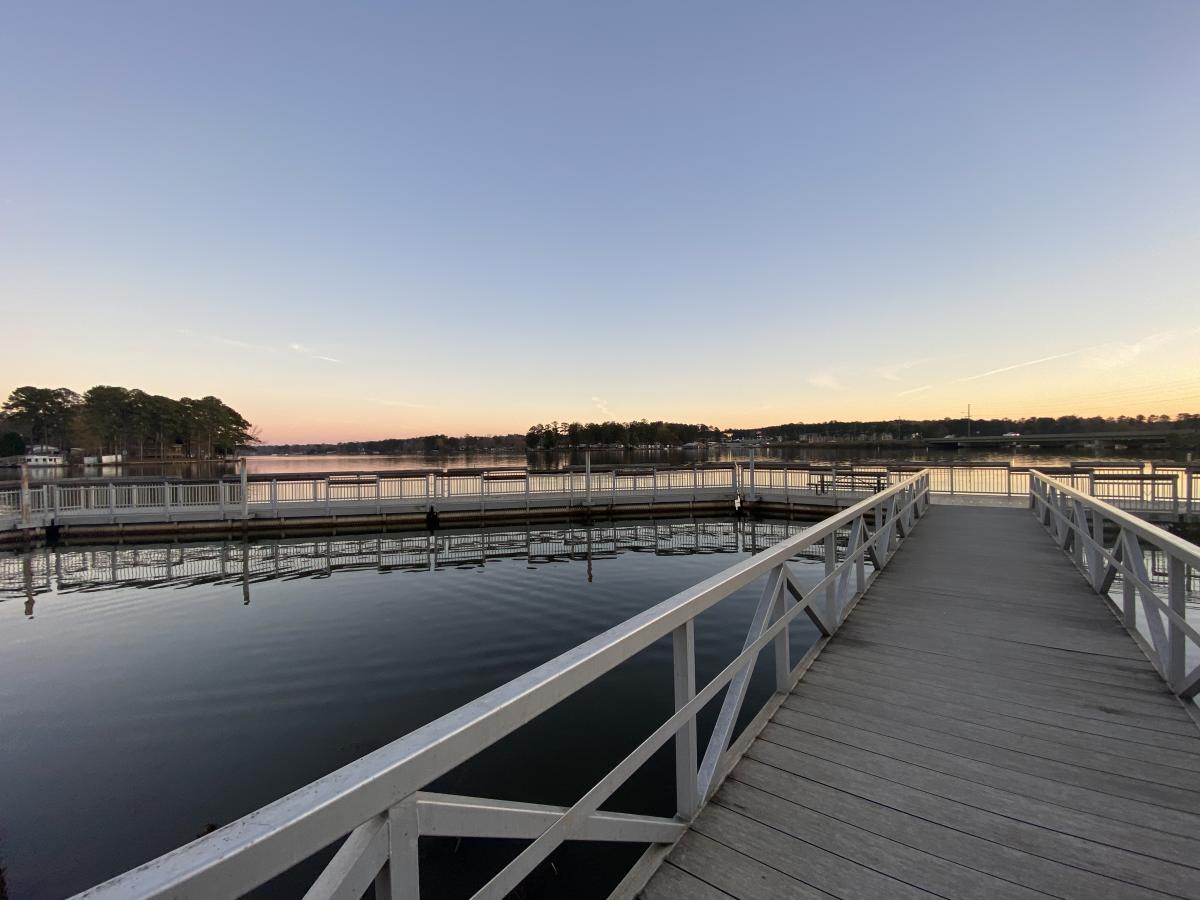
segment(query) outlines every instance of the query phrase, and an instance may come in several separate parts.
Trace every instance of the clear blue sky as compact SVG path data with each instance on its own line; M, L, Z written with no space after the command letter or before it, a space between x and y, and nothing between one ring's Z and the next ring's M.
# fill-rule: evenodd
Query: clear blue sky
M304 3L5 3L0 9L0 289L7 323L0 392L20 384L125 384L176 396L215 393L242 411L272 440L355 438L445 431L505 432L552 419L663 417L732 426L830 418L957 415L970 401L978 415L1200 410L1200 2L1069 2L308 4Z

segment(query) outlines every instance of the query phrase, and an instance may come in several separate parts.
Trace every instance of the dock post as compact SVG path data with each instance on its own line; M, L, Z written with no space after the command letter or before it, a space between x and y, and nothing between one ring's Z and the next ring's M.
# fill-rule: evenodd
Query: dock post
M585 505L591 506L591 450L585 450Z
M754 499L755 491L755 458L756 448L752 446L750 449L749 464L749 499Z
M20 467L20 516L22 525L27 526L30 524L32 507L28 468L28 464L22 463Z
M248 519L248 476L246 459L244 456L239 459L239 474L241 490L242 520Z

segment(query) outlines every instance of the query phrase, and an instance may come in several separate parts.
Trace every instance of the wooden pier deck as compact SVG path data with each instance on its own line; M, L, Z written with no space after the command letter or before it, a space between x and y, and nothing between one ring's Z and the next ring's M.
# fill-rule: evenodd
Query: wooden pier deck
M1101 598L1094 593L1027 511L934 506L814 663L643 891L646 899L719 897L975 897L1200 898L1200 730Z

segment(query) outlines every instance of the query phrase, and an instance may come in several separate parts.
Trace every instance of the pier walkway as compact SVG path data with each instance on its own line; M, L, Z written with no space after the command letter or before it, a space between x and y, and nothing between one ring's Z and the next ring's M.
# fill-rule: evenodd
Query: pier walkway
M852 612L643 892L647 900L676 897L1033 897L1200 897L1200 730L1114 616L1027 511L937 506Z
M553 868L551 854L565 842L627 842L645 848L613 897L961 897L1200 898L1200 631L1188 620L1187 597L1197 595L1200 548L1054 477L1029 472L1025 509L931 506L931 472L923 469L740 561L431 723L228 825L85 892L88 898L239 897L329 848L337 847L306 898L416 898L422 893L422 838L506 839L521 848L472 895L497 900L519 891L529 875ZM658 687L662 722L649 734L626 735L628 754L605 774L587 770L588 790L568 807L432 792L430 785L645 650L670 644L671 664ZM696 676L697 621L706 610L748 588L760 595L739 653L703 685ZM611 809L613 795L659 751L673 762L674 808L655 815ZM742 709L757 669L775 688L760 710ZM576 735L554 738L561 766L573 765ZM793 660L791 623L804 624L808 649ZM719 708L711 729L698 715L709 704Z

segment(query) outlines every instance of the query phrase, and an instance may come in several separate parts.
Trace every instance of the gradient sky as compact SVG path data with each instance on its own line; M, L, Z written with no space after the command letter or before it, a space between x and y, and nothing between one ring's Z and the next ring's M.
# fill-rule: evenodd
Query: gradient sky
M1200 408L1200 2L602 2L376 4L118 2L65 4L0 2L0 301L4 306L0 394L20 384L134 386L170 396L216 394L248 416L268 441L338 440L444 432L510 432L550 419L661 418L734 426L831 419L974 415L1171 413Z

